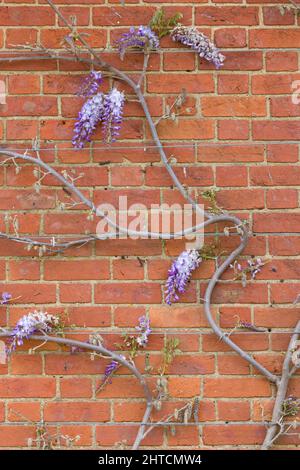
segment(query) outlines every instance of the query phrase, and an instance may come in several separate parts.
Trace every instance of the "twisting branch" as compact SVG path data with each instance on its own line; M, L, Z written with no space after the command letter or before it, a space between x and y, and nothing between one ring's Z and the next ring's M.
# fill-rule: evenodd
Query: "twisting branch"
M272 421L270 426L267 431L264 442L262 446L262 450L268 450L272 445L275 441L283 432L281 421L282 415L282 405L286 397L288 385L291 377L295 370L293 367L291 370L291 365L292 355L294 351L296 346L296 341L299 339L300 321L299 321L296 326L290 340L283 364L282 373L278 386L277 393L272 415Z
M137 449L144 435L145 429L150 417L153 405L152 393L143 375L138 370L133 363L127 361L124 357L113 352L98 344L96 345L91 343L55 336L51 336L46 334L40 335L35 334L30 337L33 340L45 342L53 342L57 344L71 346L82 349L94 351L108 357L129 369L141 384L143 389L146 402L146 408L133 448ZM11 331L2 329L0 332L0 337L8 337L13 335Z

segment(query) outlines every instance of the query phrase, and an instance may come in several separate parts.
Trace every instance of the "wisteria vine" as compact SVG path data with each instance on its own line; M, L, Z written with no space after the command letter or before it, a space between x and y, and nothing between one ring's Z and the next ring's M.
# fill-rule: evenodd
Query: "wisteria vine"
M69 61L78 61L91 66L93 70L82 85L78 94L86 99L79 114L74 130L73 145L81 149L92 137L99 124L103 126L103 140L108 143L113 142L119 134L122 119L125 95L114 86L107 94L100 91L102 80L102 74L96 70L100 69L128 85L135 94L145 114L153 140L157 147L164 165L178 190L192 205L195 211L202 212L202 210L177 177L166 155L143 94L141 85L146 73L150 51L159 49L159 39L155 32L148 26L132 28L120 38L117 45L122 60L127 50L132 47L140 49L145 58L143 70L138 82L120 70L104 61L99 53L89 46L83 35L79 33L75 25L70 23L51 0L46 0L63 23L71 31L67 41L71 49L64 53L46 49L42 46L32 47L30 56L17 56L9 58L0 58L0 62L29 59L46 60L50 58ZM240 244L223 261L217 268L209 282L204 296L204 310L208 321L215 334L245 360L252 365L270 381L277 386L277 395L271 424L267 432L263 447L267 450L284 431L282 423L282 412L286 397L288 382L297 366L291 367L293 353L299 336L300 322L296 325L286 354L281 378L274 374L262 365L257 360L234 343L229 336L221 330L211 313L211 298L216 285L227 268L235 265L236 258L242 253L248 242L249 234L247 227L239 218L225 213L217 214L204 210L205 221L189 230L171 234L166 234L132 231L120 227L106 216L108 223L117 231L124 231L129 234L148 235L161 239L185 235L219 222L225 222L233 225L240 238ZM43 312L34 312L21 318L14 329L1 331L0 336L9 338L9 351L11 352L27 338L40 341L48 341L96 352L110 359L105 371L103 381L109 380L120 364L125 366L133 373L143 386L147 406L133 448L137 450L149 430L150 418L154 400L144 376L138 371L133 362L122 354L118 354L106 349L101 343L89 342L82 342L54 335L58 319ZM201 255L194 250L181 253L170 269L166 287L166 302L170 303L178 300L178 295L184 292L193 272L201 264ZM196 29L177 24L170 32L172 39L192 48L199 56L214 64L216 68L221 68L225 58L210 40ZM19 159L36 165L56 178L64 187L68 189L96 215L96 207L70 180L37 157L1 149L0 156L5 158L5 162L14 162ZM97 236L87 236L73 242L44 241L1 233L0 237L40 248L61 250L97 239ZM148 317L142 317L136 330L138 335L135 341L139 347L146 347L151 330ZM256 276L263 264L258 261L248 265L252 277ZM1 304L8 304L11 299L11 294L3 292ZM81 48L77 49L74 39L81 43ZM188 408L191 414L194 405ZM102 238L110 238L108 234Z

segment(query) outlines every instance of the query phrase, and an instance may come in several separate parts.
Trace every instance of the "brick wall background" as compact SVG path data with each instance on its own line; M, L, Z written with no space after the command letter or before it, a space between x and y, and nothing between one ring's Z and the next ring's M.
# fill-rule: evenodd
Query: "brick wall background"
M225 67L218 71L166 37L161 41L162 51L152 55L145 91L152 114L159 117L183 86L189 95L178 124L164 120L158 126L160 137L169 144L168 154L176 157L178 174L201 201L201 192L213 186L219 186L218 204L248 220L255 231L245 254L272 258L255 281L243 288L229 272L214 293L214 310L222 326L229 329L235 325L237 314L242 319L270 329L269 334L244 332L233 335L235 340L274 372L279 371L289 336L287 332L298 321L300 309L292 304L300 290L299 187L300 171L298 142L300 135L300 106L291 103L292 82L299 79L300 20L292 9L279 10L281 5L291 5L283 0L156 1L126 0L124 8L115 0L56 0L66 15L76 14L80 30L88 33L90 43L97 48L105 47L130 25L146 24L157 7L164 5L167 13L183 12L183 24L194 25L213 38L226 55ZM10 307L0 306L0 325L14 325L18 318L35 307L57 313L68 312L70 324L76 324L78 329L68 333L71 337L87 338L89 330L100 330L107 346L113 348L122 330L134 327L140 314L149 313L154 331L149 347L151 365L158 365L165 330L179 338L182 352L169 369L168 382L170 398L161 411L154 414L156 420L195 395L201 395L200 426L178 427L175 437L160 428L151 433L144 443L146 447L193 448L258 448L266 432L262 420L269 419L273 391L268 382L214 337L205 321L200 300L214 268L213 261L205 261L197 271L181 304L169 307L163 304L163 286L171 260L184 246L182 241L161 243L154 240L115 240L86 245L54 257L37 257L34 251L27 252L23 246L0 240L0 275L2 291L10 291L16 299ZM163 168L156 151L140 144L150 136L140 108L133 100L125 105L126 118L117 150L104 150L98 139L89 150L73 151L70 142L75 118L82 100L74 95L86 70L84 66L52 61L1 64L0 79L6 81L7 105L0 105L0 133L3 145L23 149L31 145L31 138L40 137L42 144L41 158L58 168L85 174L77 184L97 202L115 202L119 194L126 194L131 202L153 203L182 201ZM86 448L110 447L124 439L131 443L144 408L140 385L122 367L109 386L98 395L94 394L106 364L104 360L91 361L87 354L73 355L52 345L45 346L34 355L28 355L28 343L14 354L9 365L0 365L0 447L26 447L28 438L34 436L34 422L44 420L50 427L71 436L79 434L82 438L74 445ZM14 165L0 168L0 229L12 231L12 218L17 215L21 234L81 234L94 228L95 222L87 220L87 211L80 205L64 214L56 208L57 199L67 198L52 177L46 177L39 195L30 190L34 181L33 168L27 165L16 175ZM19 44L39 42L57 49L66 33L43 0L5 0L0 2L0 40L1 56ZM124 63L114 54L104 54L115 64L136 76L142 64L142 55L130 53ZM298 435L278 440L280 448L295 448L299 443ZM291 381L290 394L300 396L300 375ZM224 239L224 246L233 247L237 240ZM136 361L141 370L146 366L142 356ZM207 242L214 237L211 227ZM155 373L148 380L155 385Z

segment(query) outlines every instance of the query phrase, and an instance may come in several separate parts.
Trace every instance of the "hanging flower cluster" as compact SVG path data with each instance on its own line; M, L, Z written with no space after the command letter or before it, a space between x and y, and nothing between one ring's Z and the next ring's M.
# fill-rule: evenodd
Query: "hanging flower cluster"
M181 43L191 48L198 53L199 57L213 63L218 70L223 64L225 57L219 50L211 40L202 33L195 28L186 26L179 25L172 30L171 35L172 39Z
M140 325L136 326L136 330L140 332L140 334L136 339L138 345L142 347L146 346L148 342L148 338L152 331L150 327L150 320L148 316L145 315L139 318L139 324Z
M85 79L81 85L81 86L77 94L79 96L86 97L90 97L96 94L103 80L102 77L101 73L96 71L91 71L90 73Z
M106 366L105 370L102 383L104 384L109 383L111 382L111 378L115 371L119 368L120 364L117 361L113 360Z
M37 332L50 333L54 329L59 327L60 321L58 317L41 311L35 311L28 314L19 319L16 325L12 331L12 334L9 338L9 345L7 349L8 353L12 353L16 349L17 345L22 345L24 340L30 338L30 336Z
M136 30L135 26L130 28L129 32L125 33L116 41L116 45L119 51L121 59L123 59L127 49L130 48L148 49L152 49L157 50L159 47L159 40L155 33L151 29L150 27L141 25Z
M90 142L93 134L97 126L101 121L103 117L103 107L104 97L103 93L99 93L94 96L86 101L82 107L81 111L79 113L78 119L75 125L74 131L74 135L72 141L73 145L78 148L83 148L86 142Z
M103 138L106 143L114 142L119 134L120 126L122 120L124 101L124 93L118 91L115 87L104 97L103 116Z
M84 81L78 93L81 96L88 98L80 110L74 129L74 135L72 141L75 148L83 148L86 142L90 142L91 138L100 122L103 122L103 138L104 142L109 143L115 141L119 133L121 123L123 114L123 109L125 98L124 93L119 91L115 87L107 94L98 91L99 87L102 82L102 78L100 72L91 72L89 76Z
M176 302L179 298L179 293L184 293L187 285L190 280L192 273L201 263L202 259L199 255L198 251L194 250L189 250L181 253L177 259L173 263L168 273L168 277L166 285L166 297L165 299L167 304L171 305L172 302Z
M3 305L8 304L11 299L12 299L12 295L11 294L7 292L3 292L1 296L0 304Z

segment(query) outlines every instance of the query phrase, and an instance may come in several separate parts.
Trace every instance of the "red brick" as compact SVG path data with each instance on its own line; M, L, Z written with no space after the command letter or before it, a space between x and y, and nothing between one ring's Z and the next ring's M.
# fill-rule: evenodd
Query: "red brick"
M106 283L102 285L99 284L95 286L95 302L98 303L146 303L161 303L161 290L159 284L149 283Z
M38 121L30 120L7 120L7 138L10 140L27 140L34 139L38 133Z
M25 355L17 354L12 356L11 363L11 373L14 375L28 375L28 371L31 375L42 374L42 357L39 355Z
M74 421L79 422L108 421L110 418L110 410L109 403L99 402L100 403L90 402L49 402L45 404L44 413L44 417L46 421L51 422L61 422Z
M49 7L43 6L22 6L18 7L14 6L2 6L0 9L0 22L2 26L44 26L49 25L54 26L55 22L55 15L53 11Z
M254 139L263 140L294 140L300 138L300 121L290 121L279 120L273 121L261 120L253 122L253 127L252 134Z
M279 9L281 8L276 6L274 7L263 7L263 16L264 24L267 25L291 25L295 23L295 15L293 9L292 10L286 9Z
M72 261L68 260L64 261L58 261L50 260L45 262L44 269L44 276L45 280L70 280L109 279L109 266L108 261L104 260L96 260Z
M204 392L206 397L231 397L235 398L248 397L269 396L270 392L270 385L266 379L262 378L206 378L204 382Z
M266 70L269 72L292 71L298 71L298 56L296 52L292 52L284 51L285 52L277 51L268 51L266 54Z
M57 97L31 96L24 97L18 96L8 96L7 100L5 105L1 106L0 111L1 116L42 116L44 115L53 116L57 115Z
M273 28L267 29L253 30L249 32L249 42L251 48L294 48L295 44L299 43L300 35L299 29L285 28L280 29Z
M6 378L0 377L0 396L3 398L41 398L54 397L55 393L55 380L52 378L41 377L37 378L29 378L25 377L19 378L11 378L13 377Z
M118 442L126 441L127 445L132 445L136 437L138 430L138 426L130 425L123 425L109 426L101 425L96 427L96 435L97 445L107 449L107 445L108 446L114 447L115 443ZM162 429L157 428L147 436L143 442L143 445L154 446L160 446L163 441L163 433Z
M216 183L218 187L223 186L247 186L247 168L243 166L219 166L216 170Z
M252 185L259 186L290 186L297 185L297 181L299 181L300 171L300 166L287 166L279 165L273 166L267 165L269 166L254 167L250 169L250 178Z
M218 76L218 93L225 94L240 94L248 92L249 82L248 76L243 74L223 74Z
M214 39L217 46L221 48L241 48L246 46L247 42L246 34L246 30L241 28L222 28L215 31Z
M277 97L271 98L270 102L271 106L271 116L278 117L299 117L300 115L300 106L293 103L290 97L291 96L287 97Z
M287 162L297 162L298 160L298 146L295 144L272 144L274 145L271 144L267 145L267 161L274 162L274 163Z
M124 167L116 166L111 169L111 182L113 186L124 186L124 182L126 186L141 186L143 179L143 173L141 168L135 167Z
M149 93L180 93L183 87L189 93L209 93L214 91L214 84L212 75L204 73L190 74L184 77L184 81L182 81L183 75L174 73L163 76L160 74L151 74L147 81L147 89Z
M299 80L300 76L299 74L292 74L280 73L278 74L253 75L252 80L252 92L255 94L283 94L285 93L290 95L292 91L292 85L294 81Z
M249 403L241 401L219 401L218 405L218 409L219 419L226 421L248 421L250 418L250 408Z
M276 233L282 231L282 227L284 226L286 232L298 232L299 226L300 221L299 214L295 213L276 213L272 212L274 213L256 214L254 216L254 230L258 232L272 232Z
M28 423L28 421L32 421L36 422L40 421L41 415L40 407L41 409L40 403L32 402L27 402L21 401L23 402L10 402L8 410L8 420L12 422L24 422Z
M253 116L253 117L264 116L266 115L266 104L264 98L246 97L229 97L221 96L219 97L205 97L201 98L201 107L203 115L207 117L210 116L234 116L238 117Z
M77 378L77 377L74 378L65 377L60 379L60 389L62 398L92 398L92 383L91 379L81 377Z
M230 425L232 424L226 426L222 425L210 426L205 426L203 433L203 440L204 444L209 445L230 445L255 444L257 445L262 444L265 436L265 427L256 425Z
M36 436L36 426L30 426L22 424L18 426L12 426L4 425L0 427L0 446L5 448L9 447L13 447L18 446L16 447L26 448L28 445L28 438L34 439Z
M261 52L253 51L227 51L226 54L226 59L222 68L223 70L244 71L248 71L246 70L252 71L261 70L263 66L263 58Z
M296 189L269 189L267 192L267 207L270 209L281 209L294 208L298 207L298 193Z
M40 77L31 75L23 74L19 74L15 75L8 76L8 89L10 94L32 94L40 92Z
M255 7L226 6L218 7L220 6L214 7L200 6L202 7L196 7L196 14L195 19L196 25L224 25L224 22L227 26L230 25L257 25L259 21L258 16L258 9Z

